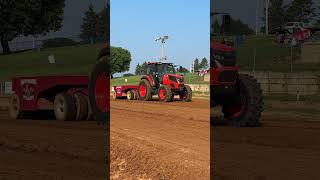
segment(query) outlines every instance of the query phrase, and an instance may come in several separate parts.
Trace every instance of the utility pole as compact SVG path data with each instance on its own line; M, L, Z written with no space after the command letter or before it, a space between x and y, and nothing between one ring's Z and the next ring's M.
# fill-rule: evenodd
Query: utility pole
M266 16L266 20L265 29L266 32L265 33L267 37L269 34L269 20L268 22L269 15L268 11L269 7L269 1L271 0L265 0L266 4L266 9L265 7L266 11L266 14L265 12Z
M257 0L256 5L257 5L256 10L256 36L258 36L258 27L259 13L259 0Z
M164 45L169 38L169 36L164 36L160 37L154 40L156 41L160 41L161 43L161 55L162 53L161 58L161 62L163 62L167 59L166 58L164 54Z

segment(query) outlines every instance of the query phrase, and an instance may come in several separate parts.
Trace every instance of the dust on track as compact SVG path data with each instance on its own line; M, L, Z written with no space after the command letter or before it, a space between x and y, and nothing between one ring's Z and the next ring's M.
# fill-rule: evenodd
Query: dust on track
M103 127L99 126L94 122L58 122L55 120L13 120L8 117L8 111L0 111L0 179L33 179L38 180L49 179L66 179L70 180L99 179L103 179L106 165L105 158L105 145L103 140L107 137Z
M210 127L209 119L210 113L208 100L195 99L190 103L178 101L167 103L163 103L156 101L133 101L121 100L111 101L111 173L112 179L200 179L209 179L210 171Z
M247 180L281 180L286 179L295 180L320 179L320 175L318 166L320 159L320 121L312 120L297 119L290 117L278 117L270 113L265 113L263 117L263 123L262 127L254 128L238 128L218 126L212 128L212 144L215 148L212 149L212 156L215 166L213 166L214 178L218 180L249 179Z

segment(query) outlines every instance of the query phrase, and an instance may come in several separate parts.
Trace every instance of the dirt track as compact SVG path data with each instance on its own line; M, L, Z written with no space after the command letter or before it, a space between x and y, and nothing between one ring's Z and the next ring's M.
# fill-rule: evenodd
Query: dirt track
M111 160L112 158L111 171L112 179L190 179L194 180L209 179L210 171L210 146L209 141L210 137L209 128L209 100L194 99L194 101L189 103L182 102L162 103L157 101L147 102L137 101L117 100L111 102Z
M104 156L104 143L105 135L102 127L93 122L58 122L54 120L9 120L7 111L0 111L0 180L23 180L27 179L40 180L48 179L49 180L72 180L103 179L105 167Z
M319 165L320 159L320 121L315 121L305 120L300 117L294 118L295 114L281 116L266 112L263 118L263 126L258 128L237 128L221 126L214 127L212 137L214 146L211 158L214 158L214 162L217 166L212 166L214 170L214 180L232 180L236 179L257 180L281 180L285 179L296 180L313 180L320 179Z
M111 179L138 179L142 180L153 179L209 179L210 140L209 135L209 100L196 99L190 103L176 102L168 103L119 100L111 102ZM319 119L303 117L290 113L283 112L279 114L268 111L263 114L263 126L258 128L236 128L220 125L212 128L212 160L216 166L212 166L215 180L231 180L236 179L269 180L286 179L295 180L320 179L320 175L318 165L320 161L320 124ZM9 120L6 111L0 111L0 179L45 179L103 179L103 174L105 167L104 158L104 144L102 140L106 137L102 128L94 122L59 122L52 120Z

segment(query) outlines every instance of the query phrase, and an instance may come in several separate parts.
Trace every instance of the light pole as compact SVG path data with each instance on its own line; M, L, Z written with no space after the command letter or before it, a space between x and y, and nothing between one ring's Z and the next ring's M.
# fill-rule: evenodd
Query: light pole
M266 9L265 7L266 11L265 13L266 15L266 19L265 30L266 32L265 33L267 37L269 34L269 22L268 21L269 15L268 11L269 7L269 0L265 0L266 4Z
M258 27L259 13L259 0L257 0L256 5L257 5L256 10L256 37L258 34Z
M161 58L161 62L163 62L167 59L166 58L164 54L164 45L169 38L169 36L164 36L160 37L154 40L156 41L160 41L161 43L161 54L162 54Z

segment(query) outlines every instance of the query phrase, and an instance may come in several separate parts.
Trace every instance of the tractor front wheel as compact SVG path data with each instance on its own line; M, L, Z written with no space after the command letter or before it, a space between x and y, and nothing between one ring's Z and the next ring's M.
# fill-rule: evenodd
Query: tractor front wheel
M192 101L192 91L190 87L190 86L185 85L185 86L184 90L182 94L180 94L180 99L183 101L188 102Z
M167 102L171 101L173 97L171 89L167 86L166 85L162 85L159 89L159 94L158 92L159 99L160 101Z

